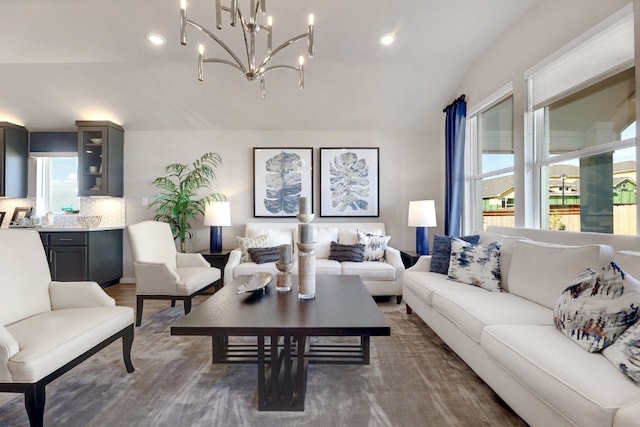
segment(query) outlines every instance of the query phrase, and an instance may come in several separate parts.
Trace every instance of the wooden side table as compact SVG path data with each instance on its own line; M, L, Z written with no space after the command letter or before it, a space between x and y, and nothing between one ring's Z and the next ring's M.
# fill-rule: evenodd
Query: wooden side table
M214 287L215 291L219 290L223 285L224 273L224 269L228 259L231 250L223 249L221 252L213 253L208 250L204 250L199 252L211 266L220 269L221 273L220 279L216 282Z
M402 261L406 269L411 267L419 260L420 256L416 251L402 250L400 250L400 253Z

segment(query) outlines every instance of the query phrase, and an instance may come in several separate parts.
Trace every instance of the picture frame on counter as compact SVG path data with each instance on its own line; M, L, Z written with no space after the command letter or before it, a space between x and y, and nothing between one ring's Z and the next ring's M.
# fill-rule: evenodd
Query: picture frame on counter
M256 146L253 150L253 172L254 184L253 188L254 210L254 217L277 217L288 218L295 217L298 212L300 198L304 197L311 201L311 208L313 212L313 148L299 147L267 148Z
M13 215L11 221L11 223L15 225L19 225L20 221L21 220L28 219L30 216L32 208L30 207L16 207L14 210Z

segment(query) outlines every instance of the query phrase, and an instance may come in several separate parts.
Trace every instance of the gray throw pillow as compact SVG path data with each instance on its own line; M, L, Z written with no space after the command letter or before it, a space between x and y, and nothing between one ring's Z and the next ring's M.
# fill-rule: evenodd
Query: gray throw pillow
M328 259L338 261L363 262L364 258L364 244L354 244L352 245L340 244L332 240L330 248L330 254Z
M431 261L430 270L432 272L443 274L448 274L451 252L451 236L435 235L434 238L433 249ZM458 238L472 244L477 244L481 236L478 235L461 236Z
M279 247L275 247L263 248L248 248L248 252L255 263L260 264L271 262L275 262L279 260Z

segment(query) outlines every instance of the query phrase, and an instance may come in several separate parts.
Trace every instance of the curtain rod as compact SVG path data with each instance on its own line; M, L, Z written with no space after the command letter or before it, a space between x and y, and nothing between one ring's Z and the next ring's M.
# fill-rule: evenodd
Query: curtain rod
M452 106L457 102L464 102L465 100L466 95L464 94L463 94L459 97L453 102L444 108L443 111L444 112L446 113L448 108Z

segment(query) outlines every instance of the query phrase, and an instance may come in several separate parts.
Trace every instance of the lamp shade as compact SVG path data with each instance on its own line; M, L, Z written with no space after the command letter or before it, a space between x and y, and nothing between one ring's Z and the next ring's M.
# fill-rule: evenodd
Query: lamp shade
M209 203L205 209L204 221L204 225L213 226L231 226L230 213L230 203L227 201L214 201Z
M408 220L408 226L423 227L433 227L437 226L436 218L435 205L434 200L420 200L418 201L410 201L409 205Z

